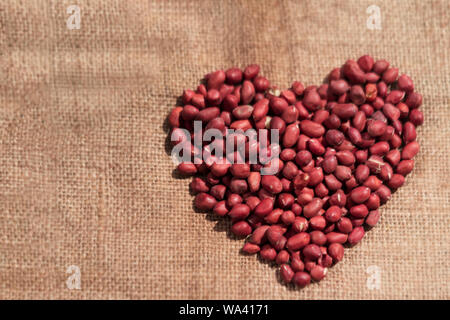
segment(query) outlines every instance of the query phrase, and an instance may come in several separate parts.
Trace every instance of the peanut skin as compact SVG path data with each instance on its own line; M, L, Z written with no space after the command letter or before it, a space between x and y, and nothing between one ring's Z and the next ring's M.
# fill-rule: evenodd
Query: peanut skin
M307 86L296 80L289 89L279 89L261 74L259 65L251 64L243 69L236 67L209 73L195 90L184 90L178 104L168 114L172 144L178 151L177 176L193 176L189 185L194 196L194 206L201 212L211 211L216 215L230 220L231 235L245 240L241 251L246 255L256 254L263 260L275 262L278 266L282 281L302 288L312 281L320 281L327 275L328 269L344 258L345 248L356 245L363 239L366 231L380 223L380 207L390 199L393 192L407 183L419 152L418 127L424 123L424 114L420 109L424 97L417 92L412 79L385 60L363 55L357 60L349 59L342 66L332 70L324 84Z

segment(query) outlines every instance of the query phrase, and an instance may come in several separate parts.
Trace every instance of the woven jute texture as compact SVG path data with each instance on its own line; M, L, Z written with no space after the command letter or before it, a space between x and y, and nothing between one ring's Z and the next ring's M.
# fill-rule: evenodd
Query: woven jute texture
M450 2L414 0L382 1L122 1L10 1L0 3L0 299L382 299L450 299L450 88ZM263 74L280 87L287 87L296 79L308 85L319 84L331 69L365 53L388 60L414 79L417 90L423 94L425 123L417 132L421 148L414 170L403 187L382 210L382 219L360 244L346 252L343 262L330 269L327 278L302 290L282 285L274 267L238 253L243 242L228 236L229 222L195 212L188 189L189 179L180 179L173 175L174 166L167 152L167 125L164 121L183 89L196 87L204 74L217 69L259 63ZM367 29L367 7L377 4L381 14L381 30ZM79 5L81 18L80 29L67 29L67 6ZM68 270L69 266L78 266L82 289L69 289L66 282L76 268ZM374 277L379 277L379 286L371 284Z

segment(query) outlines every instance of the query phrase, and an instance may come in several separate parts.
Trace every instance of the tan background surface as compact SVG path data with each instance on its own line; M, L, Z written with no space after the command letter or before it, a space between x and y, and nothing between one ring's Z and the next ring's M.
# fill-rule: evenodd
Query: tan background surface
M284 299L331 299L450 298L450 115L450 1L255 1L11 1L0 3L0 298L55 298L246 299L261 298ZM331 68L365 53L387 59L414 78L417 89L423 94L426 123L419 131L422 149L415 170L405 185L383 209L381 222L356 248L347 251L344 261L330 271L325 281L300 291L279 284L275 268L239 254L241 242L226 236L227 223L193 211L188 181L172 177L173 164L165 150L166 128L162 123L184 88L195 88L203 75L212 70L257 62L272 82L286 88L294 79L309 84L318 84ZM371 3L381 7L382 31L366 29L367 8ZM66 7L77 3L81 8L81 30L68 30ZM81 290L68 290L66 268L76 264L81 270ZM381 290L368 290L366 269L373 264L381 269Z

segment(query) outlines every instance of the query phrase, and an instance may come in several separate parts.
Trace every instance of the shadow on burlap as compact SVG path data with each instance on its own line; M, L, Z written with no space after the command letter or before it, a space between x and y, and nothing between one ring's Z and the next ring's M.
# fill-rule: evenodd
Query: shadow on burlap
M81 29L68 30L66 9L73 1L28 1L20 5L12 1L0 4L0 144L0 299L46 298L251 299L416 299L450 298L450 160L450 92L450 5L448 1L258 1L77 1L81 9ZM203 75L215 69L259 63L263 74L280 87L287 87L296 79L308 85L320 83L330 69L365 53L388 60L414 79L417 90L423 94L426 123L418 130L421 149L414 172L409 176L405 185L382 210L382 219L360 244L346 252L344 261L332 268L324 281L299 290L279 284L275 268L239 253L242 242L226 236L227 224L193 211L187 180L172 177L174 165L165 150L167 133L164 120L184 88L195 88ZM382 30L368 30L366 8L374 3L381 8ZM66 269L72 265L78 266L81 274L81 290L68 289ZM370 268L379 270L380 288L367 286Z

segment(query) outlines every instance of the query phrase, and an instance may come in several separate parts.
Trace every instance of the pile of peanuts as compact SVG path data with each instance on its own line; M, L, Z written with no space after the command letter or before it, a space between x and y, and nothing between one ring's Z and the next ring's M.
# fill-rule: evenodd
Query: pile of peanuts
M380 217L379 206L389 200L392 192L402 186L414 166L413 158L419 151L415 128L423 123L423 113L418 109L422 102L422 95L414 91L414 85L409 76L401 74L385 60L374 60L370 55L364 55L356 61L348 60L342 67L333 69L323 85L306 87L300 82L294 82L291 88L283 91L271 85L268 79L259 74L259 65L249 65L243 71L237 67L208 74L196 90L184 90L182 97L183 106L176 106L169 115L173 144L187 143L192 153L199 152L192 144L193 135L188 139L181 127L192 133L194 120L201 120L204 128L215 128L225 133L230 129L278 129L280 137L280 144L264 146L278 151L279 156L258 164L203 161L199 164L183 162L176 167L181 175L196 175L189 186L196 195L194 205L201 211L212 211L219 216L229 216L232 222L231 230L235 235L247 239L242 250L248 254L258 253L263 260L274 261L280 266L280 275L284 281L302 287L325 278L328 268L343 259L344 249L361 241L367 229L375 226ZM278 161L279 169L274 175L261 175L260 170L271 161ZM236 157L235 150L230 150L231 156Z

